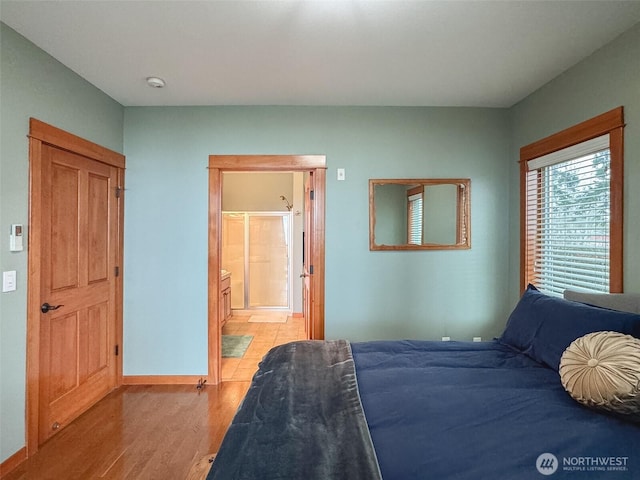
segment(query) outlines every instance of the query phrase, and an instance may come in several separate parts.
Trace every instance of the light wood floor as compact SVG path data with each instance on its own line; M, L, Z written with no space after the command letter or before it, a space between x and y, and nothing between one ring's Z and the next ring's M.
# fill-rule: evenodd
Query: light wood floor
M253 323L249 322L250 315L239 315L235 313L223 328L223 335L253 335L254 337L243 358L223 358L221 366L223 381L244 381L251 380L259 362L262 358L272 347L293 341L306 339L304 319L300 317L288 317L286 323ZM267 316L270 314L259 311L259 316Z
M186 477L192 464L204 455L217 451L225 432L249 386L249 382L228 382L216 386L208 385L199 393L195 386L124 386L113 392L43 445L37 453L4 478L8 480L29 479L81 480L98 479L154 479L181 480Z
M131 480L182 480L187 476L192 465L206 454L217 452L223 437L248 387L262 355L275 345L305 338L303 319L289 317L286 323L248 323L249 317L237 315L224 326L223 334L254 335L253 340L243 359L223 359L223 383L217 386L208 385L200 392L192 385L124 386L113 392L43 445L40 450L8 475L3 476L3 480L87 480L92 479Z

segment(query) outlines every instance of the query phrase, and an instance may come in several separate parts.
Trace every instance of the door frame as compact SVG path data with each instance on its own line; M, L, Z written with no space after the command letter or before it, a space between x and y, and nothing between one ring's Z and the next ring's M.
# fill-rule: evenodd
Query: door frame
M40 230L42 211L41 168L42 146L48 145L80 155L118 168L118 187L124 192L124 179L125 159L123 155L31 117L30 119L29 140L29 211L27 297L26 396L26 434L27 458L36 453L39 447L38 443L40 372L40 335L41 275L40 266L42 247L42 234ZM123 327L122 313L123 297L123 280L122 267L124 240L123 233L124 203L121 195L118 207L116 261L120 269L119 275L114 278L116 285L116 344L122 346ZM116 358L116 387L122 384L122 348Z
M313 235L313 243L312 263L314 270L311 295L313 299L312 303L314 324L310 336L313 340L324 340L325 272L325 207L326 185L326 156L322 155L210 155L208 168L209 172L209 208L208 231L209 236L208 261L208 381L213 384L221 383L221 325L220 287L222 214L222 172L260 171L265 172L311 172L314 177L313 223L309 234Z

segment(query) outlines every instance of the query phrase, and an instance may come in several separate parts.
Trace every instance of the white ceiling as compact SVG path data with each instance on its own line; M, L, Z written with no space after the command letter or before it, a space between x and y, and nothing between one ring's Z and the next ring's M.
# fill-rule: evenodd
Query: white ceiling
M54 57L125 106L152 105L384 105L509 107L640 21L640 1L560 1L556 0L520 1L303 1L187 1L99 1L58 1L0 0L0 19ZM167 85L164 89L152 89L145 84L146 76L164 77Z

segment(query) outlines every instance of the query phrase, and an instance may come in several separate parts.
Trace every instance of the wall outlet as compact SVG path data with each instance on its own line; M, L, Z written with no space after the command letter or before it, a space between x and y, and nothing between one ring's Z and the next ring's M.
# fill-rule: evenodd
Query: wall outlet
M482 337L478 336L474 337L473 338L473 342L480 342L482 341Z
M443 336L442 339L442 341L451 341L451 337L449 336Z

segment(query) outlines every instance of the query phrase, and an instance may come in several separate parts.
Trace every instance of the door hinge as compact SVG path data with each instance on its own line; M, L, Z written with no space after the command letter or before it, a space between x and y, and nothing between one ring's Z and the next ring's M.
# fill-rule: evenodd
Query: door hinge
M313 265L310 265L309 269L309 273L312 274L314 273L314 269Z
M314 200L315 194L314 195L314 190L310 190L310 200Z
M122 190L122 187L118 186L115 189L115 194L116 198L120 198Z
M115 277L119 277L120 271L120 270L119 266L115 266L114 272L115 276Z
M119 345L115 345L115 349L114 350L115 356L118 356L119 354Z

